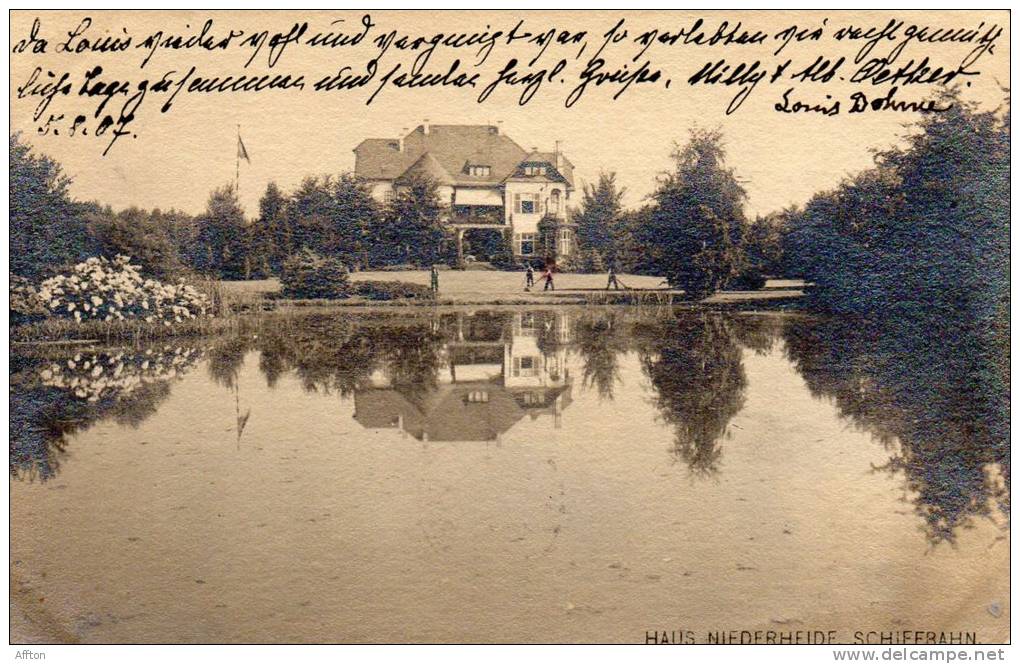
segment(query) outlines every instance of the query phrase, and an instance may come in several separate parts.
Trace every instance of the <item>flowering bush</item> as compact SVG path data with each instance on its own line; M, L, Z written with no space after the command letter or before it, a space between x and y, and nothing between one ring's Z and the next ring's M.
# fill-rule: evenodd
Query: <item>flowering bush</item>
M161 322L165 325L206 315L210 305L208 297L185 283L167 284L140 276L139 266L130 264L130 257L119 255L113 260L93 257L73 267L70 274L56 276L43 282L37 294L52 315L81 321L90 319L103 321L141 319L147 322Z

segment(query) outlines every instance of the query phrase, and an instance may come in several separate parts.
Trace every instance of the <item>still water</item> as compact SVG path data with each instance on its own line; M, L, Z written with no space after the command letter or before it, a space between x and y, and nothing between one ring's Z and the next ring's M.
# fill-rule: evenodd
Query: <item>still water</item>
M983 643L1009 639L1009 370L972 338L928 339L921 329L792 315L558 308L407 313L312 313L267 319L245 335L149 345L13 352L11 359L11 641L156 642L645 642L647 633L665 630L700 641L730 630L835 631L840 642L908 631L967 633Z

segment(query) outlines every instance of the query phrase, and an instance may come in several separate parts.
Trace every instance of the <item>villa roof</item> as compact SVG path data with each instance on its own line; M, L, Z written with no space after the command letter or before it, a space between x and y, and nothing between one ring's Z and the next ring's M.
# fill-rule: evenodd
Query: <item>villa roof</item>
M420 440L427 436L430 441L484 441L493 440L510 429L527 414L534 420L540 413L550 412L553 400L562 395L561 408L570 404L570 386L555 388L525 388L511 390L490 381L473 381L451 385L442 385L425 397L420 407L399 392L398 388L374 388L355 391L355 420L367 428L394 428L400 420L404 431ZM521 393L543 391L545 397L539 402L527 403ZM487 400L483 402L473 402L468 398L471 392L486 392Z
M396 180L413 172L422 172L446 184L491 186L500 184L517 174L521 163L536 155L555 167L556 153L529 153L493 125L430 125L427 129L421 124L403 138L403 151L400 139L365 139L355 149L355 174L367 180ZM573 165L560 154L565 173L562 180L573 186ZM489 166L488 175L471 175L470 166Z
M400 175L394 181L399 182L404 181L415 175L420 175L430 178L440 184L453 184L455 180L431 153L426 152Z

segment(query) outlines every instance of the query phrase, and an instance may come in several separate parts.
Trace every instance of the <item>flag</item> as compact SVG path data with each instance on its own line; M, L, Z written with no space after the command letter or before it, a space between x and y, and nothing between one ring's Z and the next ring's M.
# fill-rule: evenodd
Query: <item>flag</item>
M249 155L242 141L240 136L238 134L238 139L237 156L240 160L242 158L250 164L250 160Z

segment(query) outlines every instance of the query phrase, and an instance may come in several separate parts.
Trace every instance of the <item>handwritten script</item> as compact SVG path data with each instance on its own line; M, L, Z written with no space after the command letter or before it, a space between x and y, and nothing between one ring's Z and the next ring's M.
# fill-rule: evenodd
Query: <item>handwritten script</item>
M385 97L413 90L442 88L473 103L486 104L496 99L523 106L550 98L570 109L582 103L611 103L626 95L677 95L694 88L718 89L723 94L717 113L738 114L752 95L767 95L769 112L826 116L891 112L941 112L950 107L937 94L942 87L971 86L1002 37L1003 27L990 21L949 27L893 18L876 25L821 18L810 24L760 29L750 21L690 17L665 26L663 18L613 17L597 28L545 24L542 19L479 14L477 29L420 32L369 13L341 14L332 19L297 20L279 15L280 25L231 24L227 19L177 20L171 12L161 27L139 31L112 22L107 15L86 13L66 24L44 15L33 19L26 33L12 35L12 68L30 73L13 81L18 108L28 109L38 134L100 138L105 156L123 139L137 136L146 118L174 112L195 98L273 93L293 95L354 95L368 107ZM260 21L274 21L273 15L259 14Z

